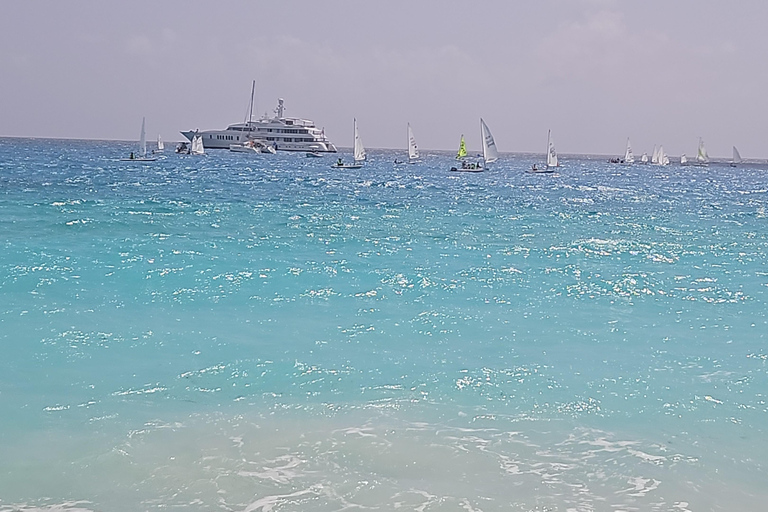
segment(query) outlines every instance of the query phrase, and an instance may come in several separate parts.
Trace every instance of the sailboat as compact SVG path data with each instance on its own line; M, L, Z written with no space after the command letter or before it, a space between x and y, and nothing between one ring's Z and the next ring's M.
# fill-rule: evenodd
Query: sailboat
M189 154L194 155L205 155L204 145L203 147L202 135L197 134L192 137L191 145L189 150Z
M546 167L539 167L535 164L525 172L534 173L554 173L554 168L559 166L558 158L555 149L553 139L551 135L551 130L548 130L548 137L546 161Z
M731 167L735 167L738 165L742 163L742 159L736 147L734 145L733 147L733 157L731 163L730 161L730 165Z
M669 165L670 164L670 160L668 156L664 151L663 146L659 146L658 161L658 165L663 166Z
M419 154L418 150L412 130L409 122L407 126L408 142L408 155L409 163L415 163L419 158Z
M337 162L331 166L332 168L349 169L358 169L362 167L362 164L367 158L366 152L359 134L356 118L353 119L354 131L354 148L353 152L354 162L353 164L345 164L340 157Z
M464 136L462 133L460 141L460 146L456 156L456 160L460 160L466 157L467 157L467 151Z
M653 151L651 159L651 164L656 165L660 164L659 163L659 153L657 147L654 145Z
M682 165L686 165L688 161L688 160L685 154L682 154L680 158L680 164Z
M479 162L468 162L464 160L468 155L463 133L460 140L460 146L456 156L456 160L461 160L461 166L452 166L449 171L472 172L482 172L484 169L483 164ZM482 132L482 125L481 130Z
M649 160L647 152L644 152L641 157L640 162L644 164L647 164Z
M487 125L481 117L480 121L481 127L481 136L483 148L483 160L486 166L490 163L492 163L498 160L498 151L493 137Z
M696 161L698 165L709 165L709 158L702 138L699 138L699 143Z
M627 145L624 158L624 163L629 164L634 164L635 159L634 157L629 138L627 140Z
M139 144L139 148L138 155L131 151L129 158L123 158L120 160L127 161L152 161L156 160L155 158L147 157L146 133L145 126L145 119L143 116Z
M157 142L157 147L155 151L155 152L159 153L164 152L164 143L160 135L158 133Z

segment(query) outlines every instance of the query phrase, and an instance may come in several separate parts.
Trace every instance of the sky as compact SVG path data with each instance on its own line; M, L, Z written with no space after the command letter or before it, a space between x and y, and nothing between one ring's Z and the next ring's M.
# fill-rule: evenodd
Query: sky
M252 80L256 80L256 112L272 112L279 98L285 98L286 115L313 119L338 147L352 146L352 121L355 117L367 148L406 148L406 122L411 124L420 149L456 149L463 133L471 150L480 148L479 117L488 123L500 151L544 153L549 128L560 153L621 155L629 137L636 156L662 143L668 155L694 154L701 136L711 156L729 157L735 144L744 158L768 158L768 1L744 0L734 3L711 0L469 0L386 0L260 1L134 0L129 2L24 0L4 3L0 24L0 136L136 140L145 115L149 139L161 134L166 141L182 140L179 130L220 128L245 120Z

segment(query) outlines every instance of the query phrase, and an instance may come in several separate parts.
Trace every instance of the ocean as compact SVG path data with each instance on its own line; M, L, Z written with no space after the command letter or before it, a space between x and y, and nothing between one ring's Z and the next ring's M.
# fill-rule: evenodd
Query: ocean
M505 154L484 173L452 173L453 154L427 151L419 164L393 165L405 151L372 150L362 170L331 170L336 155L307 159L303 153L252 156L216 150L201 158L167 152L152 163L120 162L136 145L116 142L0 139L0 511L52 511L219 510L258 512L365 510L462 511L751 511L764 509L768 494L768 165L653 166L609 164L604 157L561 156L562 167L551 176L523 172L543 156Z

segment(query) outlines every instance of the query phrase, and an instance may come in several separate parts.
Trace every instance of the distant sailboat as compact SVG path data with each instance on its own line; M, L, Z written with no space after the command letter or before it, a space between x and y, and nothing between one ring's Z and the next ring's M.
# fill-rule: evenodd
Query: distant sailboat
M653 151L651 159L651 164L656 165L660 164L659 163L659 153L657 147L654 145Z
M670 164L670 160L668 156L664 151L663 146L659 147L658 161L658 165L663 166L665 166Z
M164 143L160 135L158 135L157 141L157 145L156 152L164 152Z
M682 154L680 158L680 164L682 165L686 165L688 161L688 160L685 154Z
M457 157L455 158L459 160L467 157L467 153L466 146L463 134L461 136L460 142L460 146L456 156Z
M419 158L419 154L418 150L412 130L409 122L407 126L408 142L408 153L409 163L415 163Z
M641 157L641 163L646 164L647 164L649 160L648 158L648 154L645 152L644 152Z
M358 169L362 167L362 163L368 158L360 136L356 119L355 117L353 120L353 134L354 140L353 153L354 163L350 164L345 164L341 158L338 159L336 163L331 166L332 168L351 169Z
M482 118L480 119L481 129L481 135L483 146L483 159L485 164L493 163L498 160L498 151L492 135L488 127Z
M702 165L708 165L709 161L709 158L702 138L699 138L699 142L698 151L696 159L697 164Z
M552 168L559 167L559 163L557 154L555 148L553 139L551 136L551 130L548 130L548 143L547 164L547 168Z
M742 163L742 159L736 147L734 145L733 147L733 157L731 163L730 161L730 165L731 167L735 167L738 165Z
M205 153L203 143L202 136L198 134L193 136L190 147L189 154L194 155L204 155Z
M145 128L145 118L142 118L142 123L140 135L138 155L131 151L129 158L123 158L120 160L127 161L153 161L156 159L147 157L146 131Z
M627 140L627 145L624 158L624 163L629 164L634 164L635 160L633 152L631 146L629 138Z

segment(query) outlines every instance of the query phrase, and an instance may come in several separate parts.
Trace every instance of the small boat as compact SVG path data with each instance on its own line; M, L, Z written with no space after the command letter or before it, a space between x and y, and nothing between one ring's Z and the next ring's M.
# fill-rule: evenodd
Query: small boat
M627 145L626 149L623 163L628 164L634 164L635 160L633 152L631 146L629 138L627 140Z
M664 166L666 166L670 164L670 160L668 156L664 151L663 146L660 146L659 148L657 165Z
M645 151L641 156L640 163L645 164L647 164L649 160L648 155Z
M408 162L412 164L419 160L419 156L418 147L417 147L413 133L410 125L408 122L407 126L408 142ZM397 161L394 163L398 163Z
M483 160L485 165L498 161L498 151L493 137L487 125L481 117L480 119L483 156Z
M534 163L531 168L525 171L529 173L553 173L555 168L559 167L559 163L552 136L551 135L551 130L548 130L548 138L547 149L546 164L543 168Z
M456 160L461 160L461 166L452 166L449 171L456 172L482 172L484 169L482 163L478 162L468 162L464 160L468 155L463 133L460 140L460 146L456 156Z
M651 164L656 165L660 164L659 163L659 155L657 147L654 145L653 151L651 159Z
M367 160L367 155L359 134L356 118L353 119L354 131L354 149L353 153L354 157L354 163L350 164L347 164L343 162L342 158L339 158L336 163L331 166L332 168L341 169L357 169L361 168L364 161Z
M189 154L190 150L189 151L189 146L187 142L180 142L175 149L175 152L179 154Z
M683 165L687 165L688 160L686 155L684 154L682 154L680 158L680 164Z
M456 156L457 161L467 157L468 154L466 148L465 140L463 134L461 136L460 142L460 146Z
M194 135L192 139L191 144L189 151L189 154L194 155L204 155L205 152L201 135Z
M740 155L740 154L735 146L733 146L733 157L730 163L730 167L735 167L740 164L742 163L742 159Z
M696 160L697 165L701 165L705 166L709 164L709 158L702 138L699 138L699 144L697 153Z
M145 124L145 118L142 118L142 123L139 144L139 149L138 154L131 152L129 157L120 159L123 161L155 161L155 158L147 157L146 137Z
M258 154L265 153L269 153L274 154L275 152L274 148L270 145L262 141L255 139L249 139L241 143L231 144L230 143L229 150L233 152L250 153L254 153Z
M322 154L320 152L312 151L310 152L306 152L306 157L311 158L322 158Z
M164 151L164 143L160 135L158 135L157 141L157 145L156 149L151 152L154 154L159 153L163 153Z

